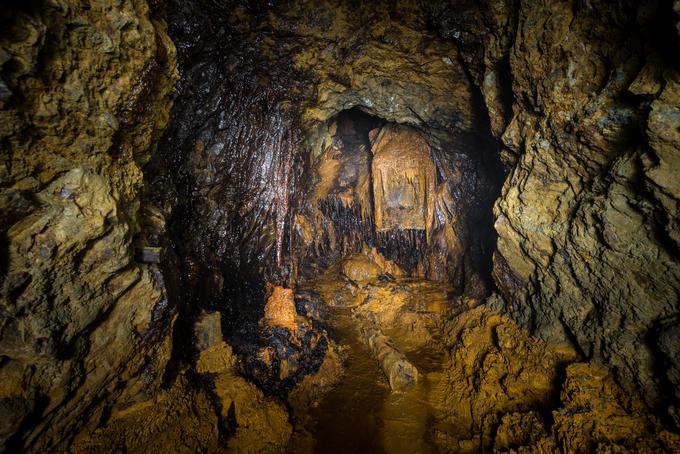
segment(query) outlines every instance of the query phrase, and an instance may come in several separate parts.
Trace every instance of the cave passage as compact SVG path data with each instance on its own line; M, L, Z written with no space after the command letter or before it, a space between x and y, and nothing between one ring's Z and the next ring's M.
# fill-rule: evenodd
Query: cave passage
M13 0L0 7L0 452L137 453L279 453L680 452L680 58L680 0L399 0L121 0L117 1Z
M315 452L436 452L436 445L429 435L437 407L428 402L428 393L437 388L444 363L444 347L441 341L443 322L452 312L467 309L463 284L455 290L446 279L436 282L426 279L430 276L449 276L440 270L460 265L468 248L463 244L470 236L457 237L455 250L448 242L438 243L436 237L443 229L462 230L467 213L458 207L442 207L442 193L452 189L443 178L455 169L438 169L430 147L424 137L414 128L387 122L354 109L340 112L322 127L328 132L314 163L311 193L312 213L330 234L302 265L301 277L296 292L301 313L314 313L314 305L326 307L325 316L316 319L329 330L332 346L343 359L344 373L316 405L293 413L300 419L292 443L292 451L303 451L311 446ZM454 228L450 227L453 209L459 214ZM442 262L428 261L436 253ZM469 201L461 201L458 206L466 208ZM449 191L444 197L455 198Z
M305 249L302 265L302 276L312 275L316 265L326 267L351 254L373 247L387 259L393 261L409 276L453 282L458 293L484 295L488 288L491 257L482 252L494 239L490 213L494 193L499 183L499 176L488 169L480 157L470 156L453 151L464 147L460 138L450 137L443 148L429 146L426 126L424 133L411 126L386 121L355 108L341 111L319 127L321 132L312 146L312 175L304 192L309 194L309 202L294 225L302 232L301 242L312 247ZM313 240L304 237L310 225L319 236Z

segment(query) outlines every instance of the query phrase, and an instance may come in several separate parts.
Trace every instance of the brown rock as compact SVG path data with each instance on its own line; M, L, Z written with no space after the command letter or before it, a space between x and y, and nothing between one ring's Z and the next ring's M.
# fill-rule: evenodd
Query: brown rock
M103 453L130 452L164 452L168 453L218 451L220 447L218 424L219 419L214 410L214 405L208 392L201 389L192 389L186 377L181 375L169 390L162 390L151 400L144 401L128 407L112 416L106 425L88 433L81 433L70 447L68 452L85 454L95 452Z
M351 256L342 262L342 273L348 278L355 282L362 283L376 279L382 272L381 268L370 258L365 254L359 253Z
M267 300L264 311L263 321L266 326L277 326L286 328L293 332L297 331L297 326L296 321L297 317L297 313L294 300L293 290L278 286L271 287L271 293Z
M405 229L428 230L431 225L434 209L435 167L430 156L429 147L424 138L413 129L395 126L387 126L379 130L371 132L373 188L375 207L375 225L377 231L401 230Z
M233 352L231 346L222 341L207 348L200 352L199 356L196 362L196 371L201 374L216 373L223 373L231 371L237 362L237 358Z
M401 277L405 275L405 273L395 262L384 257L374 246L363 251L380 269L382 274L388 274L394 277Z
M0 41L2 68L0 87L0 181L0 235L3 239L3 279L0 296L3 329L0 335L0 355L4 358L0 378L4 388L13 390L11 418L2 412L1 418L14 422L33 412L33 421L22 428L23 433L15 438L20 449L34 451L61 450L70 436L84 426L94 426L107 408L144 402L159 386L170 354L174 307L168 301L164 280L156 265L134 264L132 239L138 229L139 196L143 185L141 167L148 161L167 122L174 95L173 85L177 78L174 47L161 20L152 19L147 1L134 0L120 3L70 4L54 2L27 9L17 4L3 5ZM19 427L11 423L0 428L0 446ZM33 203L22 203L20 193L28 197Z
M448 424L448 442L465 451L490 448L502 450L515 449L542 452L590 452L602 450L628 450L650 452L676 449L680 436L667 432L659 420L648 413L639 395L625 391L614 380L607 370L593 363L578 363L574 352L532 337L512 320L480 306L461 314L454 319L448 334L452 342L449 361L442 380L431 393L430 399ZM552 408L553 423L548 425L537 415L547 408ZM558 381L563 369L566 378L562 384ZM561 389L560 401L556 402L555 397Z
M670 393L663 387L653 364L679 357L678 353L657 354L648 339L656 336L659 321L678 316L680 277L677 247L680 243L679 214L678 108L680 101L677 69L648 41L660 25L651 18L672 14L670 5L613 3L597 0L588 8L575 8L576 2L519 2L516 35L509 28L500 40L514 42L508 53L512 87L513 115L502 136L505 145L520 156L508 175L494 209L498 239L494 259L494 279L513 317L545 339L570 344L616 369L628 386L640 388L651 406L659 405ZM497 34L488 34L484 46L485 57L498 56ZM493 85L486 94L490 115L502 115L492 104L496 98ZM646 136L638 141L629 131L646 127ZM497 58L484 62L487 71L495 71ZM503 117L491 120L494 131L503 123ZM485 13L494 14L491 5Z
M363 342L368 345L372 353L389 382L390 388L394 391L402 391L418 382L418 370L397 348L392 340L381 332L379 328L367 324L361 327L361 333Z
M228 452L248 453L253 452L274 453L284 451L292 432L292 428L288 420L288 414L285 407L274 398L265 396L261 390L241 377L227 373L222 373L217 376L214 382L214 393L219 400L223 419L227 421L232 418L235 425L235 432L227 442Z

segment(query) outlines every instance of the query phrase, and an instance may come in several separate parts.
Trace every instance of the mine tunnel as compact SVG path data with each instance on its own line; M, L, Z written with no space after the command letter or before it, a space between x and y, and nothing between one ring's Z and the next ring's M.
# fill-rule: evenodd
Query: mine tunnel
M273 453L680 452L680 3L676 0L489 0L373 1L123 0L117 1L9 0L0 10L0 452L216 452Z

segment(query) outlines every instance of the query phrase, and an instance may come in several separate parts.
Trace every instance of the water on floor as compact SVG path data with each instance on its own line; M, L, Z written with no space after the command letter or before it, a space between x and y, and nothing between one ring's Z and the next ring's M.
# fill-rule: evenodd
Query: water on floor
M348 349L344 377L305 417L305 430L311 434L314 453L423 453L436 452L429 429L433 427L434 412L428 398L439 380L444 353L439 341L441 326L455 304L450 295L450 288L438 283L407 278L372 279L365 282L357 282L345 279L336 266L321 277L307 284L305 290L318 293L329 308L327 323L334 339ZM391 390L383 365L368 345L361 331L367 327L379 331L389 339L389 345L403 354L418 370L418 381L414 385L398 390Z

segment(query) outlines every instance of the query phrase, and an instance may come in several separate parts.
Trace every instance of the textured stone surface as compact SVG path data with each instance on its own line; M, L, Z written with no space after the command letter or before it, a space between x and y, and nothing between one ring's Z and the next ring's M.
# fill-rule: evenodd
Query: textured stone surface
M211 391L218 400L221 420L228 426L222 429L231 432L225 451L242 453L255 452L275 453L283 451L291 435L292 430L288 420L288 413L283 405L274 398L265 396L259 388L235 373L232 351L228 345L222 342L203 352L197 361L197 370L214 375ZM200 420L200 414L196 418Z
M158 449L153 440L173 412L206 420L185 430L207 435L186 441L190 450L211 450L216 437L235 432L232 449L248 445L269 422L278 429L257 448L279 450L291 433L282 406L233 372L238 362L224 343L195 366L203 382L218 378L201 392L179 379L170 390L158 391L170 356L176 302L181 301L179 334L190 334L200 309L221 310L235 349L264 390L285 394L297 388L303 402L317 372L329 383L335 371L330 340L311 321L297 316L292 293L266 317L264 281L292 287L305 267L361 250L365 243L375 246L410 273L450 282L456 290L479 298L488 292L484 277L494 248L493 276L499 295L488 302L542 338L574 349L571 353L528 336L510 321L479 308L453 323L450 364L444 376L453 385L433 397L442 410L435 435L463 450L517 448L572 451L677 449L677 438L663 430L649 408L679 425L680 344L678 340L680 278L678 233L680 80L677 65L680 2L475 0L354 4L333 0L296 3L169 1L166 9L180 57L179 99L159 153L153 153L168 118L176 77L174 48L158 15L142 0L84 4L57 0L5 5L0 12L0 400L0 441L8 450L62 450L81 428L82 449ZM389 224L427 232L426 238L350 233L384 227L384 217L373 227L368 148L335 147L343 131L338 112L355 107L387 121L410 125L427 143L434 168L412 173L428 195L390 185L395 207L408 206L408 214ZM404 292L394 291L392 310L370 310L382 322L403 323L416 344L429 333L419 317L398 311ZM494 146L509 173L491 216L495 169ZM366 289L343 283L352 305L368 295L379 274L372 268ZM160 264L136 263L133 251L160 250ZM151 424L138 439L125 434L137 424ZM592 362L563 368L561 356ZM499 240L493 249L487 234L493 222ZM221 406L207 411L210 392ZM372 255L383 276L386 266ZM214 431L213 420L228 420ZM154 421L153 404L163 417ZM229 426L233 415L243 424ZM182 353L182 338L173 350Z
M155 17L144 0L83 5L60 1L4 5L0 14L0 98L0 198L1 224L0 377L0 417L3 421L0 444L12 449L49 450L65 444L84 423L92 429L115 402L130 404L149 397L160 384L171 350L169 333L174 319L159 267L134 263L132 239L138 230L138 195L142 186L142 165L147 162L167 121L173 97L175 50L165 31L165 24Z
M69 448L70 453L115 453L123 451L132 453L153 452L183 453L200 452L218 452L221 447L219 437L219 422L209 392L192 387L185 376L180 376L170 390L161 390L151 400L132 405L110 419L108 426L94 430L91 434L79 436Z
M414 385L418 380L418 370L397 348L392 340L381 332L379 328L368 326L362 326L361 332L363 341L369 346L373 355L379 364L389 383L390 387L393 391L401 391Z
M640 395L623 390L607 370L594 363L573 362L579 358L575 352L533 337L509 318L481 306L458 315L448 327L449 359L442 378L428 396L437 413L434 429L440 444L460 452L476 452L493 448L501 450L513 449L523 452L581 452L629 450L634 452L677 451L680 435L665 430L661 420L649 414Z
M429 231L432 226L434 214L434 192L436 181L436 169L431 157L428 143L414 130L393 126L389 126L371 132L371 142L373 186L373 198L375 205L375 225L377 231L402 230L408 229Z
M174 228L180 238L178 251L191 278L187 290L198 301L210 299L217 304L236 304L226 295L243 280L268 281L290 286L305 259L328 255L344 248L341 229L330 233L334 219L329 215L317 224L319 207L308 207L313 196L328 195L331 209L342 202L360 212L371 211L362 188L361 156L356 155L356 168L343 167L345 157L338 156L334 122L341 111L357 108L382 120L411 124L439 151L438 164L443 176L439 190L441 222L433 230L437 260L421 265L441 280L453 275L462 286L484 266L476 262L477 252L491 253L490 229L469 228L476 220L461 216L444 226L455 215L447 211L446 191L470 205L487 204L493 191L481 162L490 150L481 137L486 131L477 122L473 87L458 58L454 44L433 34L421 5L407 3L395 15L388 3L353 7L339 1L313 1L302 4L274 4L258 9L244 4L220 5L194 1L170 3L171 33L179 48L179 60L184 79L178 88L179 98L150 182L158 206L172 213ZM448 239L466 236L453 256L467 255L465 265L447 257ZM321 155L320 174L328 178L315 188L313 167ZM475 173L475 178L460 180L460 173ZM488 210L472 216L490 216Z
M342 272L344 276L353 281L359 283L363 283L377 278L382 272L381 268L378 265L372 258L362 253L354 254L342 262Z
M271 291L271 295L267 299L264 311L263 321L267 326L274 327L274 326L286 328L292 331L296 331L297 327L296 319L297 313L294 300L293 291L289 289L279 286L274 286Z
M677 230L678 174L678 79L675 63L678 41L676 20L669 3L641 2L554 2L506 1L481 6L464 1L455 16L443 9L433 8L442 33L460 42L463 56L484 96L494 134L502 143L504 160L511 169L494 210L498 241L494 259L494 278L510 314L543 338L573 345L587 358L594 358L606 364L625 385L641 390L649 404L667 406L665 398L673 394L663 364L675 371L676 348L659 339L667 327L678 323L680 276ZM482 38L472 39L478 30L487 30Z
M98 429L88 436L81 436L70 448L70 452L173 452L259 452L274 453L283 451L290 436L291 430L286 410L276 399L264 396L260 389L235 373L236 359L230 347L225 342L219 342L201 352L196 362L196 370L206 383L206 387L198 387L190 383L185 376L180 375L170 390L159 391L153 399L130 407L113 416L106 427Z
M298 39L283 45L293 50L294 69L312 73L312 80L319 80L310 107L303 112L307 121L323 122L341 110L357 106L388 121L416 125L431 124L438 129L464 131L473 129L474 113L469 82L462 67L457 60L457 49L449 42L439 39L428 30L425 15L417 4L403 4L398 14L391 14L387 3L352 6L343 2L321 1L278 10L273 27L290 30Z

